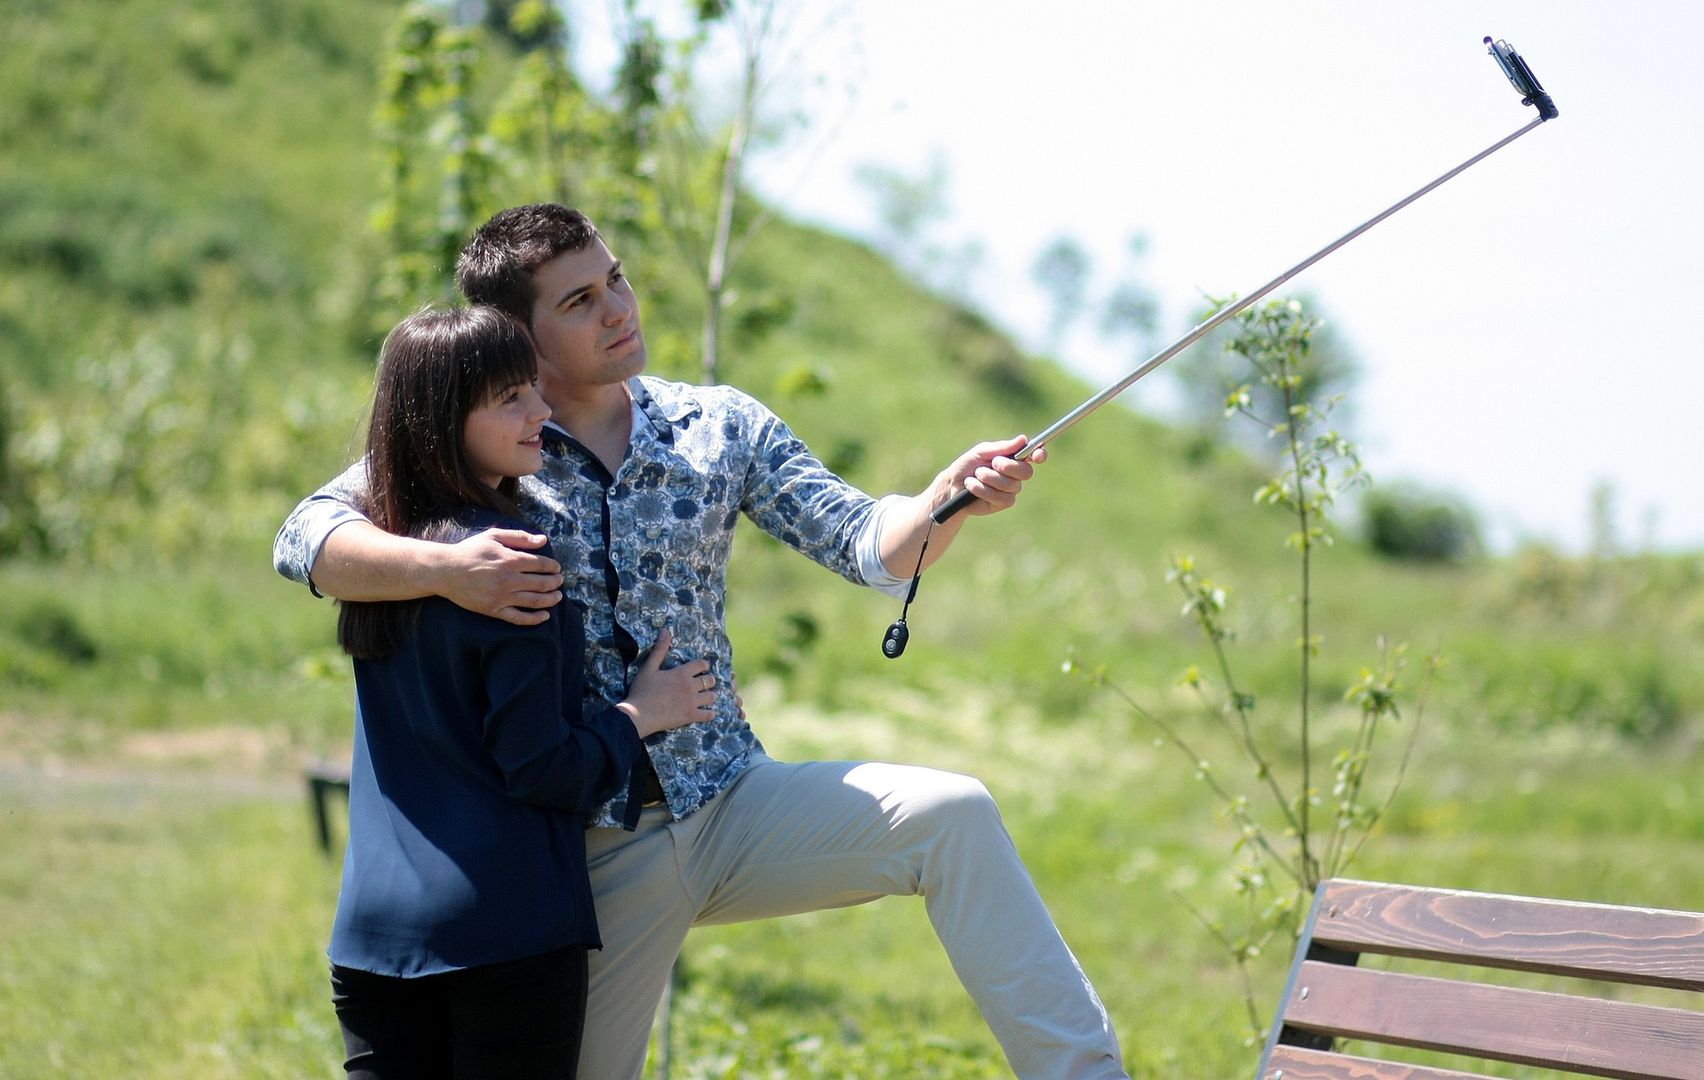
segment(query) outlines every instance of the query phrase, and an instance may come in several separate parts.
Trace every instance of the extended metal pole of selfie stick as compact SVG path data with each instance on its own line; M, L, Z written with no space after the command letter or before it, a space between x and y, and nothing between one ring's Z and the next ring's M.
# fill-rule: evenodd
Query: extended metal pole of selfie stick
M1355 227L1252 292L1221 309L1117 381L1109 385L1038 434L1014 455L1019 461L1025 459L1161 365L1298 274L1405 207L1558 114L1557 108L1523 59L1508 43L1487 37L1483 41L1515 89L1522 95L1522 104L1536 106L1539 117ZM905 652L910 633L906 616L917 592L929 542L925 533L901 616L887 628L881 645L884 656L895 660ZM975 500L968 490L963 490L929 515L933 524L943 524Z
M1535 104L1540 110L1539 117L1453 168L1341 236L1250 293L1212 315L1120 379L1095 394L1033 438L1014 457L1023 460L1189 346L1311 266L1418 199L1557 115L1557 111L1518 55L1504 43L1485 39L1495 57L1523 96L1523 104ZM970 504L974 498L968 491L962 491L930 515L937 524L943 523Z

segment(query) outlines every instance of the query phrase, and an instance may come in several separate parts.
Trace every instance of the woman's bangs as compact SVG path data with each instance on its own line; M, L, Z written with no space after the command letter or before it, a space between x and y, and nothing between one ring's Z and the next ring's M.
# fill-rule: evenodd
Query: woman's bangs
M511 317L493 309L483 309L496 323L478 336L478 347L469 351L467 373L471 399L475 406L514 386L531 384L537 380L537 359L531 338L525 327Z

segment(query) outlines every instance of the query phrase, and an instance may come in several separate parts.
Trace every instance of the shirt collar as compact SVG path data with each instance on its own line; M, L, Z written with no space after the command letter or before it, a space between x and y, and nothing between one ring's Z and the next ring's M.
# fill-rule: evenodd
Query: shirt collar
M696 396L689 393L670 393L665 395L666 400L659 400L642 379L635 377L627 383L633 403L635 431L641 422L647 425L658 442L673 446L676 430L683 430L695 418L702 414L702 408ZM678 389L673 385L669 385L668 390Z
M675 394L669 403L660 402L639 378L635 377L626 384L629 390L632 425L634 434L647 429L656 441L665 445L673 445L675 432L686 427L691 420L702 414L702 408L695 396ZM547 447L553 446L559 449L572 441L572 435L553 420L547 419L541 433Z

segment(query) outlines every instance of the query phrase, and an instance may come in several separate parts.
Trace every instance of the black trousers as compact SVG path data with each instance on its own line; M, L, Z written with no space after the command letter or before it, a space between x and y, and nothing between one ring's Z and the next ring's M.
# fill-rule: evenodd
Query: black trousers
M415 978L385 976L332 965L333 1002L343 1033L347 1057L344 1068L349 1077L367 1080L574 1080L583 1033L587 987L587 948L572 946L538 956Z

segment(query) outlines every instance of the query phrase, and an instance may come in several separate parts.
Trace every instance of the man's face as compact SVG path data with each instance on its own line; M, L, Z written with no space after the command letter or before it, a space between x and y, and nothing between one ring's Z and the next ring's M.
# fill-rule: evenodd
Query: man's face
M567 251L532 271L536 293L530 323L539 355L540 392L554 408L561 402L584 397L610 385L620 383L644 370L647 360L636 297L617 260L600 239L579 251Z

